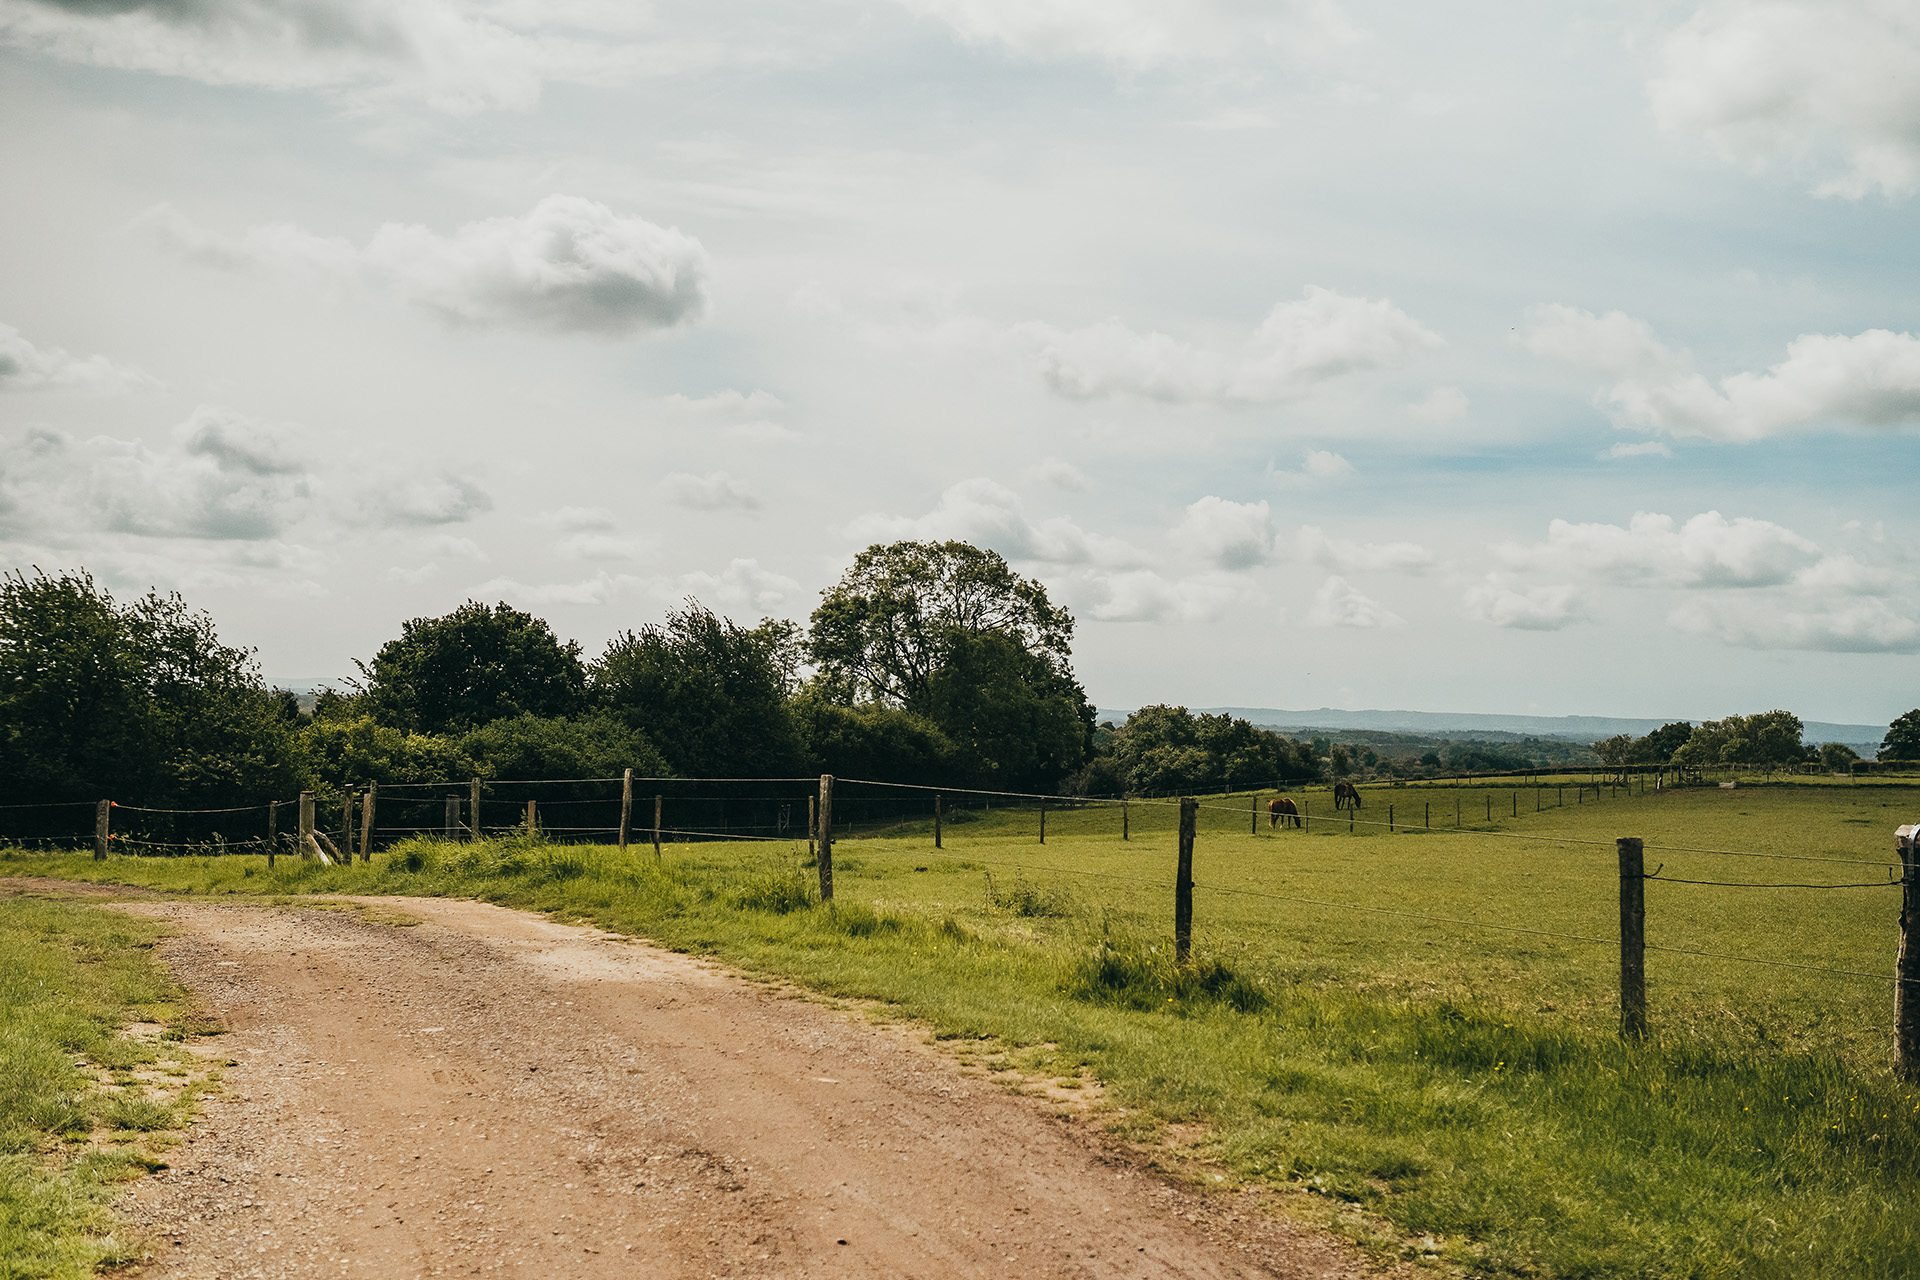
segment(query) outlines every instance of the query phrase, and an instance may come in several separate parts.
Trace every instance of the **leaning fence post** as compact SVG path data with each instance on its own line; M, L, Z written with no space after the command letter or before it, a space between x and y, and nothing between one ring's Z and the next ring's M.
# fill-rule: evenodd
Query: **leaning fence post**
M268 811L267 834L267 856L269 870L275 867L279 800L269 801Z
M361 862L370 863L371 845L375 823L375 815L377 792L377 783L370 781L362 799L361 822Z
M630 767L625 769L622 784L621 809L618 840L620 852L625 853L629 843L633 794L632 789L633 771Z
M933 840L935 849L942 849L942 797L937 792L934 797L934 809Z
M833 897L832 852L832 813L833 775L821 774L819 783L818 804L818 843L817 862L819 874L820 897L823 902L831 901Z
M98 802L96 808L96 822L94 859L98 861L107 860L110 837L110 817L111 801L102 799Z
M1174 941L1176 962L1183 965L1189 962L1191 949L1193 880L1192 865L1198 802L1195 798L1183 797L1180 802L1178 845L1175 891Z
M1896 956L1895 1021L1896 1072L1907 1080L1920 1080L1920 935L1920 881L1920 824L1898 828L1896 838L1902 865L1902 910L1899 919L1899 937Z
M1621 1031L1623 1036L1643 1040L1647 1031L1644 955L1645 949L1644 867L1643 842L1640 838L1625 837L1617 839L1620 886L1620 947Z

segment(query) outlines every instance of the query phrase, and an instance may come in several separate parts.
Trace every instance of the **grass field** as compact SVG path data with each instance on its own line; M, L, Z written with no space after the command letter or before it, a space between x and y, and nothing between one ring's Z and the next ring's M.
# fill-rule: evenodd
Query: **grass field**
M580 917L844 996L881 1001L950 1037L994 1037L1012 1062L1065 1079L1089 1074L1105 1084L1121 1132L1143 1137L1171 1121L1203 1125L1200 1150L1231 1176L1299 1189L1307 1211L1385 1252L1437 1259L1483 1275L1900 1277L1920 1274L1920 1098L1889 1071L1891 972L1899 889L1888 883L1894 826L1920 818L1920 789L1789 785L1634 794L1419 786L1373 790L1351 833L1323 791L1310 794L1311 831L1252 832L1254 796L1208 799L1196 849L1195 967L1169 962L1174 807L1131 804L1126 843L1114 807L1050 810L1044 847L1033 809L957 815L937 852L923 823L837 846L835 907L813 904L803 844L697 843L631 851L505 839L467 846L413 840L352 869L241 857L161 860L0 854L0 869L121 880L198 894L354 891L468 895ZM1649 872L1736 885L1648 884L1648 943L1793 967L1656 950L1648 958L1652 1040L1629 1046L1617 1037L1617 836L1645 839ZM1866 883L1864 888L1751 888Z
M134 1243L119 1234L108 1206L116 1185L158 1166L155 1134L182 1126L204 1065L183 1063L178 1049L166 1042L122 1034L130 1022L183 1025L189 1014L179 991L149 954L164 929L97 906L17 898L0 901L0 1277L82 1277L137 1256Z

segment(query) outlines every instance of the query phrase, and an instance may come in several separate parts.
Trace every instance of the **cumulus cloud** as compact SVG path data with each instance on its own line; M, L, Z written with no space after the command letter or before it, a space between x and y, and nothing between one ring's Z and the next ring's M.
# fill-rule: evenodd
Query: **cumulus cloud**
M1177 547L1222 569L1233 571L1253 568L1268 562L1274 551L1275 535L1269 504L1265 500L1244 504L1209 495L1189 505L1170 536Z
M1032 479L1065 490L1083 492L1091 487L1090 481L1080 470L1071 463L1057 457L1046 457L1029 469L1028 476Z
M1367 596L1337 574L1327 578L1316 592L1307 618L1311 625L1324 628L1340 627L1369 629L1396 628L1404 625L1404 620L1377 601Z
M1679 523L1666 514L1636 513L1627 526L1552 520L1545 542L1529 546L1507 543L1495 547L1496 554L1514 568L1542 570L1627 585L1687 588L1752 588L1783 585L1819 558L1818 545L1781 525L1748 517L1727 518L1711 510Z
M1611 461L1637 457L1655 456L1669 458L1673 456L1672 448L1663 441L1644 441L1631 443L1625 442L1616 443L1598 455L1599 460Z
M1098 565L1111 568L1131 568L1144 563L1140 553L1125 542L1089 532L1064 515L1033 522L1026 516L1015 492L988 478L975 478L956 483L945 490L935 508L924 516L911 518L873 514L855 519L846 530L849 537L861 543L907 539L961 539L996 551L1010 559L1065 565Z
M660 484L661 495L672 504L699 510L759 509L761 501L746 484L724 471L715 471L703 476L680 472L669 473Z
M742 440L757 443L773 443L794 439L798 434L774 418L787 407L779 398L764 390L756 389L748 394L729 389L701 397L689 397L678 393L665 397L665 403L672 415L685 422Z
M1237 350L1225 351L1195 346L1159 332L1140 332L1113 318L1073 331L1032 322L1015 331L1035 345L1038 372L1056 393L1078 399L1125 395L1172 403L1207 402L1267 402L1291 397L1322 381L1355 372L1398 367L1418 353L1442 345L1439 337L1390 302L1348 296L1310 285L1300 300L1276 305L1253 336Z
M216 266L288 269L396 295L456 326L521 328L548 332L617 335L696 322L707 306L709 260L699 240L587 199L558 194L545 197L525 215L478 220L444 234L417 224L385 223L363 247L284 224L259 227L234 240L206 231L167 205L148 212L141 221L154 235L189 258Z
M1592 370L1612 380L1603 397L1623 425L1721 441L1745 442L1794 431L1839 424L1887 427L1920 422L1920 338L1879 328L1852 336L1806 334L1789 343L1785 359L1763 374L1740 372L1721 379L1717 386L1693 369L1690 354L1661 343L1647 324L1617 311L1601 316L1554 303L1530 308L1520 340L1530 351Z
M565 531L607 531L617 527L617 521L612 512L603 507L565 506L531 517L538 523Z
M1307 0L1254 6L1223 0L896 0L912 13L943 23L967 43L996 48L1029 59L1084 58L1131 68L1145 68L1190 58L1227 56L1251 47L1321 52L1354 40L1358 34L1331 0Z
M464 113L490 108L526 109L536 104L547 81L597 83L636 73L656 73L711 63L723 54L719 48L625 39L611 8L596 13L584 6L481 5L459 0L0 0L0 42L38 54L77 63L175 76L212 84L249 85L281 90L320 89L342 91L360 105L383 99L422 101L441 111Z
M1430 550L1412 542L1400 541L1378 544L1331 538L1318 526L1304 525L1295 536L1299 557L1306 562L1344 572L1398 571L1421 574L1438 563Z
M1355 466L1342 455L1326 450L1308 450L1298 470L1274 470L1271 474L1272 481L1280 487L1294 489L1306 488L1345 478L1355 473Z
M1125 623L1201 623L1214 621L1248 597L1239 580L1206 574L1186 579L1170 579L1157 571L1143 568L1116 572L1086 570L1070 574L1061 584L1057 596L1072 607L1078 616L1102 622Z
M1759 169L1785 163L1810 176L1818 194L1856 198L1878 191L1894 197L1911 194L1920 184L1920 10L1899 0L1771 0L1761 3L1708 2L1664 38L1648 88L1654 117L1666 129L1705 135L1733 159Z
M1817 595L1765 603L1735 600L1687 601L1674 609L1668 620L1677 629L1714 638L1732 646L1764 650L1801 650L1861 653L1920 653L1920 625L1909 609L1883 598L1833 599Z
M438 471L422 474L404 475L378 482L360 494L358 504L363 522L383 526L438 526L462 523L492 510L492 497L474 481L447 471Z
M1567 584L1529 586L1513 584L1504 574L1489 574L1483 582L1470 589L1466 598L1468 616L1498 627L1528 630L1557 630L1585 618L1585 607L1576 588Z
M719 574L696 571L653 583L654 594L664 599L680 599L691 596L722 609L749 610L762 613L774 612L800 591L800 584L792 579L764 568L755 559L735 559Z
M38 347L12 326L0 323L0 391L26 391L46 389L69 389L108 394L120 393L155 385L155 379L136 369L118 364L99 354L80 358L56 347Z

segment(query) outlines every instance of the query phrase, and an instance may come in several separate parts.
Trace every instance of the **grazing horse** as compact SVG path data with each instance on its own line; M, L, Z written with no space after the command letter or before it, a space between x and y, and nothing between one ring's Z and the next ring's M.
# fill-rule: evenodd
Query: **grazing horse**
M1335 784L1333 795L1336 810L1349 807L1356 809L1362 807L1361 795L1352 783L1343 780Z
M1269 806L1270 829L1284 824L1299 828L1302 824L1297 807L1291 799L1283 797L1270 799Z

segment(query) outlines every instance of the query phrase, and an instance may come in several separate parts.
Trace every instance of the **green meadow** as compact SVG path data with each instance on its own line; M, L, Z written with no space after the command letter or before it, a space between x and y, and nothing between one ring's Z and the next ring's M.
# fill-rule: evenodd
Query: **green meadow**
M1891 973L1899 902L1892 828L1920 818L1920 788L1815 781L1632 793L1548 782L1504 787L1372 787L1352 824L1322 789L1302 793L1309 829L1270 831L1261 794L1203 798L1195 854L1195 963L1179 968L1169 954L1177 807L1154 801L1118 806L1049 807L1042 845L1037 807L950 808L940 850L927 820L859 834L835 846L835 903L819 904L804 842L704 842L618 849L520 838L464 844L412 839L350 868L250 857L109 860L20 852L0 854L0 872L109 880L192 894L410 893L470 896L586 920L926 1022L937 1036L992 1043L989 1058L1057 1079L1098 1080L1116 1133L1148 1141L1168 1123L1199 1126L1199 1150L1231 1184L1254 1179L1292 1192L1288 1204L1379 1252L1495 1277L1896 1277L1920 1274L1920 1092L1891 1073ZM1617 839L1645 840L1650 1040L1625 1044L1617 1034Z

